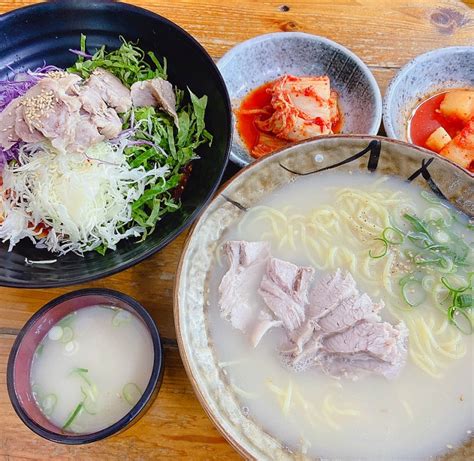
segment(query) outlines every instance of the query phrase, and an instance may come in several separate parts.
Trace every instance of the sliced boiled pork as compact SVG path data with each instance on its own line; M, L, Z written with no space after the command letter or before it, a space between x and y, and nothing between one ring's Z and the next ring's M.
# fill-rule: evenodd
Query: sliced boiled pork
M103 69L97 68L87 81L83 81L80 76L63 72L53 72L33 86L21 97L14 99L0 114L0 148L9 149L18 141L31 142L50 141L53 147L63 152L82 153L90 147L104 140L116 137L122 130L122 122L117 112L123 112L131 108L130 90L123 85L118 78Z
M89 88L94 90L98 93L108 106L113 108L119 113L127 112L132 106L131 94L129 89L123 85L119 79L111 73L101 68L96 68L84 85Z
M263 242L232 241L225 244L224 248L229 258L230 268L223 278L219 288L221 313L235 327L249 334L251 342L256 347L270 328L280 328L286 333L287 341L280 349L283 362L296 372L314 367L336 377L358 378L363 371L378 374L387 378L394 378L400 373L406 362L407 354L408 330L403 322L395 326L382 320L379 314L384 306L383 301L375 302L366 294L359 291L351 274L339 269L334 273L323 276L313 284L314 268L302 267L270 256L270 244ZM255 291L259 294L263 303L255 302Z
M269 309L273 312L276 318L282 321L287 330L292 331L298 328L304 323L305 317L305 306L307 303L308 290L314 273L314 269L309 267L299 267L289 262L275 258L271 258L268 263L266 271L264 275L258 291L264 300Z
M407 346L407 330L403 322L394 327L390 323L382 321L379 314L384 305L382 301L374 303L366 293L360 293L351 274L337 269L335 274L326 276L316 283L309 296L310 302L307 312L308 317L307 324L295 335L289 335L295 347L287 347L284 353L286 362L295 369L302 369L318 366L331 375L338 376L357 377L359 371L364 370L390 377L397 376L406 362Z
M146 106L159 107L173 117L176 126L178 126L178 116L176 112L176 98L171 83L158 77L153 79L137 82L134 83L131 87L131 96L133 105L139 107Z
M222 279L219 289L219 304L222 316L231 322L234 327L245 332L251 330L255 325L262 306L257 306L251 301L252 293L256 291L262 278L268 260L270 256L270 245L266 242L229 241L224 244L223 248L229 262L229 269Z

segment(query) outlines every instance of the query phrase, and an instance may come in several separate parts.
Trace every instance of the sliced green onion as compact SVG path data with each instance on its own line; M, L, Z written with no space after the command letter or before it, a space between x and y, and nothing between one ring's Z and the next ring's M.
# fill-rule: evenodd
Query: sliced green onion
M128 383L123 387L122 394L125 400L132 406L136 405L136 404L140 399L143 393L142 392L138 386L134 383Z
M441 230L437 230L433 235L433 239L439 243L447 243L451 240L449 234L446 232Z
M432 294L435 302L435 307L439 308L444 313L446 313L446 308L450 305L446 302L449 300L451 292L442 284L438 282L433 288Z
M63 329L61 326L57 325L55 325L49 330L48 334L48 338L52 341L57 341L61 339L63 335Z
M444 273L448 273L453 272L454 268L454 263L453 259L446 255L440 254L439 265L439 271Z
M452 311L448 315L451 321L463 334L468 335L472 334L473 328L472 322L468 314L464 310L453 307Z
M81 386L81 390L83 397L84 409L88 414L94 415L98 413L97 394L97 389L95 385L93 386Z
M431 203L438 204L440 203L440 199L435 195L434 194L427 191L423 191L419 194L426 200Z
M431 275L427 275L425 276L424 276L421 282L421 284L424 290L428 292L432 292L433 289L436 281L435 277Z
M31 388L32 392L37 400L39 400L40 388L40 386L36 383L31 386Z
M434 243L436 244L432 244L425 247L426 250L429 250L434 252L449 251L449 247L445 245L438 244Z
M470 283L466 284L466 282L463 278L454 276L450 276L450 277L445 276L440 278L442 283L450 292L461 293L468 289L470 287Z
M81 389L86 398L89 398L90 400L96 402L98 393L96 385L92 384L94 385L89 385L81 386Z
M402 295L406 303L412 307L419 306L426 298L426 293L423 288L420 282L416 280L408 280L402 287Z
M41 356L41 355L43 352L44 348L44 344L40 344L37 348L35 352L35 354L37 357Z
M462 293L464 294L459 294L456 298L454 303L457 308L472 308L474 307L473 300L473 296L470 294L466 294Z
M73 339L74 335L72 328L68 327L70 326L65 326L63 329L63 334L61 338L61 342L66 343L67 343Z
M66 422L62 427L63 430L67 429L81 413L84 405L81 401L72 412L68 418Z
M429 257L432 256L428 254L428 258L426 254L427 253L423 254L419 253L421 254L417 254L412 258L414 263L418 265L432 265L439 266L440 264L440 259L442 259L438 256L434 257Z
M411 273L407 275L406 275L399 280L399 285L402 287L407 283L411 281L414 281L419 282L420 280L420 273L418 272L414 272L416 273Z
M411 215L407 213L406 212L403 216L412 226L415 232L427 234L426 235L431 238L430 234L427 228L423 222L414 216Z
M112 320L113 327L114 326L119 326L130 322L132 318L132 314L126 310L120 309L114 316Z
M375 259L381 258L385 256L387 254L388 248L388 243L385 239L381 238L376 238L373 240L379 241L383 243L383 247L379 253L378 254L374 254L372 251L372 249L369 250L369 256Z
M403 243L404 238L404 234L399 230L393 227L387 227L383 230L382 235L382 239L391 244L399 244Z
M452 218L446 210L432 207L432 208L425 209L424 218L428 223L435 223L438 225L443 224L441 225L447 226L451 224Z
M48 394L42 401L41 406L43 413L47 416L51 415L54 410L55 407L57 402L57 396L54 394Z
M426 234L421 232L410 232L405 236L414 244L418 247L421 248L425 248L430 245L432 244L432 240L429 235Z
M63 353L68 356L72 355L77 351L79 346L78 345L77 341L73 340L66 343L65 344Z
M92 386L92 383L87 376L88 370L89 369L81 368L75 368L71 373L71 374L76 373L88 386Z
M74 312L70 314L61 319L57 324L59 326L63 327L70 326L73 321L75 317L75 312Z

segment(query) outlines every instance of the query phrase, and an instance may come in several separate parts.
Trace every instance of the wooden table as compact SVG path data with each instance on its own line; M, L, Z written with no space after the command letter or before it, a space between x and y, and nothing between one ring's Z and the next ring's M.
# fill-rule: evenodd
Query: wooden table
M164 250L139 265L119 274L82 286L111 288L123 291L134 297L150 310L162 334L165 350L165 373L162 387L158 397L146 415L133 427L120 435L88 446L70 447L50 443L30 432L16 416L9 401L6 388L6 365L10 349L19 330L31 315L49 300L61 294L80 287L23 290L0 288L0 459L134 459L238 459L237 455L213 426L195 397L181 362L177 346L173 318L172 291L177 264L186 236L182 235ZM375 75L383 94L389 81L400 67L416 55L435 48L453 45L474 45L474 1L440 0L170 0L140 0L133 3L151 10L179 24L204 45L213 58L217 59L237 43L259 34L281 31L302 31L327 37L349 48L365 61ZM0 0L0 13L35 2L19 0ZM236 171L230 167L228 174Z

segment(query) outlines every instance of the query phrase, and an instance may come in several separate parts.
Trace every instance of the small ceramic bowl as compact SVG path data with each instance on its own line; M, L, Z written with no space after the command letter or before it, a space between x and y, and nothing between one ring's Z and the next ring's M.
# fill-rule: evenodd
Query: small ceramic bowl
M387 136L404 141L408 141L408 122L414 109L421 101L438 92L452 88L459 88L474 87L474 46L459 46L433 50L417 57L404 66L397 74L390 83L383 101L383 123Z
M63 295L51 301L34 314L20 332L12 348L9 358L7 370L7 384L9 396L15 411L28 428L37 434L51 441L71 445L86 444L100 440L122 431L134 424L144 413L156 396L160 387L164 368L161 342L158 330L152 318L145 308L132 298L117 291L105 289L82 289ZM141 320L151 335L154 352L154 360L150 380L142 396L135 406L121 419L109 427L93 433L77 434L64 431L56 426L44 416L34 400L30 383L30 370L33 357L38 345L51 328L60 320L74 311L99 304L115 306L127 310Z
M285 32L262 35L239 44L223 56L218 62L218 67L225 81L234 111L238 108L244 96L254 89L285 74L305 76L329 75L332 88L338 92L344 119L342 134L377 134L381 122L382 102L380 91L374 77L366 65L353 53L346 48L326 38L299 32L289 33ZM241 139L237 130L235 117L233 117L233 142L230 156L231 160L239 165L244 166L254 161Z

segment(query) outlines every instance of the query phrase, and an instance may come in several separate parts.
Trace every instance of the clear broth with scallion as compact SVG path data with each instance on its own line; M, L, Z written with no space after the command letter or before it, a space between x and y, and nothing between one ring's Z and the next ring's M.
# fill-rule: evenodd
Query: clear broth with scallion
M98 305L81 309L70 314L52 327L37 348L32 363L30 376L34 399L45 416L60 429L75 433L92 433L110 426L126 415L141 397L151 377L154 356L151 335L138 317L124 309Z
M301 265L314 266L318 278L339 268L350 271L360 288L375 301L384 300L383 319L395 323L403 319L409 331L408 360L399 377L391 381L375 375L362 376L356 381L332 378L313 368L298 374L284 367L276 351L287 338L279 328L271 330L254 350L249 338L220 316L218 304L218 286L228 266L222 251L218 251L210 282L209 329L217 361L224 377L245 414L296 455L303 454L310 458L425 459L454 450L472 436L474 377L472 371L473 350L472 319L472 285L474 229L468 218L431 194L399 179L383 177L373 174L329 172L300 178L265 197L258 205L248 210L239 222L224 233L222 243L229 240L270 241L273 256ZM258 306L257 280L255 290L248 294L250 303Z

